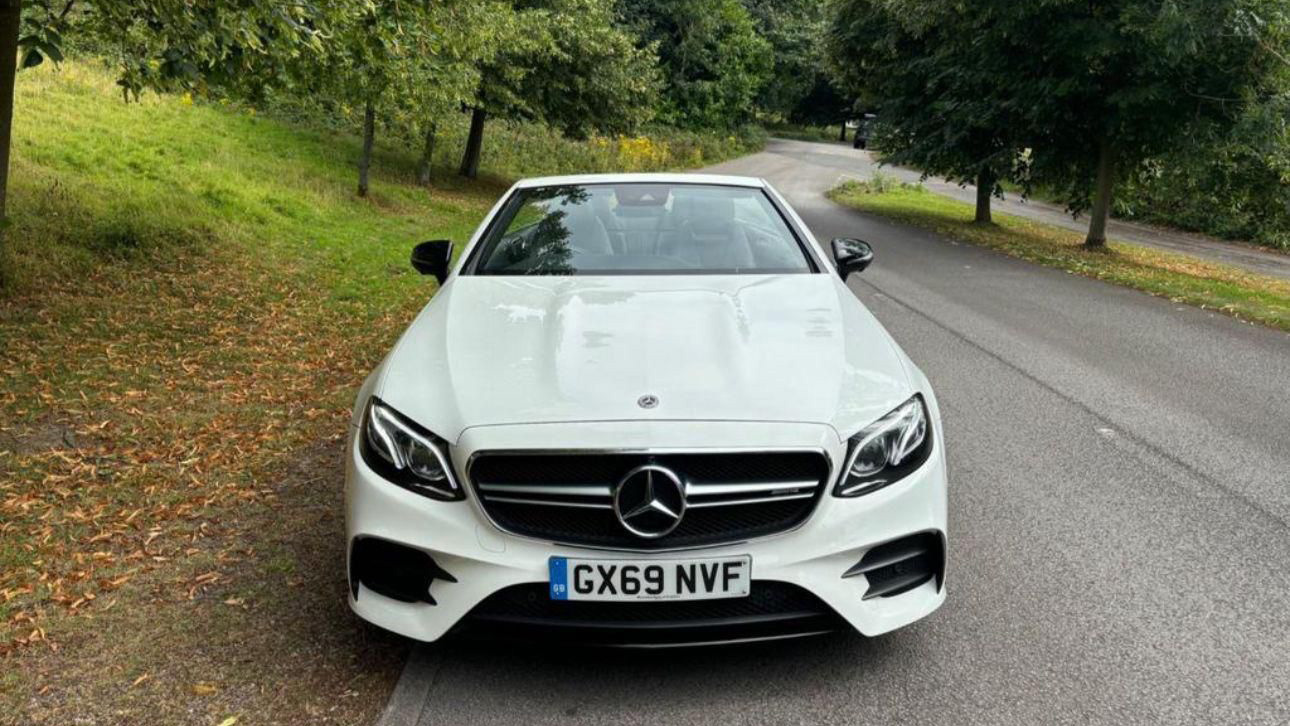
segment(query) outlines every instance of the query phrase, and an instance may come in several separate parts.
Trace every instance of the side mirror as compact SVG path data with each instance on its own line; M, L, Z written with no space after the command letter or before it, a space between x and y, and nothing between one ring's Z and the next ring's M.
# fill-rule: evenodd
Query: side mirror
M452 251L452 243L448 240L433 240L420 243L413 248L411 256L411 264L418 272L424 275L432 275L442 284L448 275Z
M874 252L870 244L860 239L848 238L834 238L832 242L832 249L839 275L845 281L850 274L860 272L867 268L873 260Z

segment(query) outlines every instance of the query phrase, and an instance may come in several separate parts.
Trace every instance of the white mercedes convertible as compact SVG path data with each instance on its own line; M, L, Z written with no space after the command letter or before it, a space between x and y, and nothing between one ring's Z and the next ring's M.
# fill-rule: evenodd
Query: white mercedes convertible
M945 438L930 383L844 283L873 260L872 247L857 239L834 239L827 255L786 201L762 179L719 176L633 174L535 178L515 184L489 213L454 263L451 241L417 244L411 264L439 281L439 289L359 390L347 443L346 500L349 600L357 615L386 629L426 642L451 634L617 645L664 646L792 637L850 628L872 637L931 614L944 600L947 547Z

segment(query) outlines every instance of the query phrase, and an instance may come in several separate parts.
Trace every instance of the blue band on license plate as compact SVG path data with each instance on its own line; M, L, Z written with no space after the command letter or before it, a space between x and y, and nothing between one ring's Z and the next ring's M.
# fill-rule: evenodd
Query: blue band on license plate
M563 557L550 557L549 562L550 598L553 600L566 600L568 596L567 571L567 559Z

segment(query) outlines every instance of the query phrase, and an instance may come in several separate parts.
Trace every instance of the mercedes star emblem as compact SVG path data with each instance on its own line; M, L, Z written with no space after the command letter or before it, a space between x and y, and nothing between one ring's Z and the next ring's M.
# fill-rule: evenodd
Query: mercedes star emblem
M646 409L652 409L658 406L659 400L657 396L648 394L640 397L637 402L639 407Z
M646 464L629 471L617 484L613 499L613 509L623 527L636 536L648 539L663 537L671 532L680 524L686 508L685 489L684 484L676 474L668 468L654 464Z

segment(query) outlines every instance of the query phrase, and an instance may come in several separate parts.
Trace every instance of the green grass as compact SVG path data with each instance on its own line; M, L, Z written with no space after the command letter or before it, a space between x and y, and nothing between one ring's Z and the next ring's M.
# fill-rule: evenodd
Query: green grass
M790 124L771 124L766 127L769 134L774 137L798 140L803 141L841 143L851 144L855 129L848 129L846 142L839 141L839 126L809 126Z
M414 144L384 135L378 143L369 198L354 195L359 142L353 133L278 120L249 108L158 95L125 105L109 75L86 64L23 71L18 79L9 207L11 220L0 251L0 723L144 722L210 724L239 713L245 723L371 723L397 674L401 644L357 623L345 607L340 452L354 390L434 290L434 282L413 273L407 259L413 243L437 237L461 242L516 175L675 167L712 163L757 146L757 138L652 131L644 137L568 141L539 126L489 123L480 181L463 181L451 172L461 148L449 123L430 187L416 186Z
M830 198L850 207L928 229L950 238L995 249L1015 257L1110 282L1284 330L1290 330L1290 283L1249 273L1236 268L1150 248L1113 241L1103 250L1089 250L1082 245L1083 235L1057 227L995 212L993 225L974 225L972 206L931 192L918 185L848 181L830 191Z
M353 137L333 132L314 132L168 96L148 96L139 104L123 104L107 95L106 77L86 67L67 65L60 71L23 72L18 95L10 206L13 225L3 270L6 287L17 293L72 281L94 272L131 270L166 259L174 249L197 254L232 244L254 249L281 270L312 281L339 299L371 294L390 299L416 282L390 273L389 264L401 262L411 242L431 234L463 239L497 187L464 187L456 182L430 192L411 185L411 160L383 149L370 200L353 195L353 166L358 144Z

